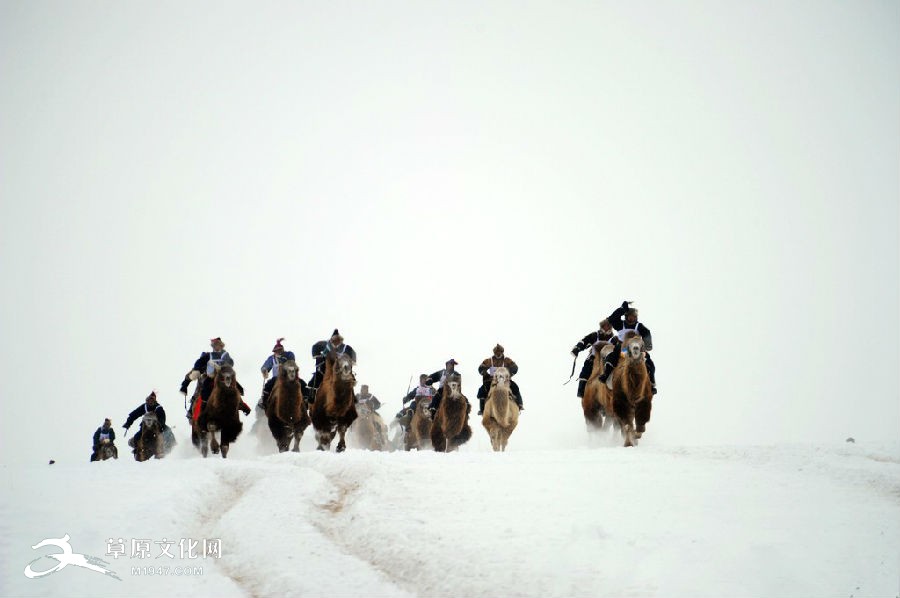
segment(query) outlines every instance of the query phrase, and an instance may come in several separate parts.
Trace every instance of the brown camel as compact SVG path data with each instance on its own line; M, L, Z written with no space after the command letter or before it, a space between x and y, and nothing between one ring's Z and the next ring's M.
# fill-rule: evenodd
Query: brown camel
M318 450L329 450L335 435L339 434L339 441L335 451L342 452L346 449L345 435L348 428L357 417L353 388L356 382L352 369L353 361L349 355L332 351L326 355L325 372L321 383L317 390L314 402L310 409L310 415L315 431Z
M154 457L158 459L165 457L163 440L160 423L155 412L147 412L142 419L140 437L134 447L133 452L136 461L142 462Z
M599 376L604 372L604 358L616 348L612 343L601 342L594 346L592 372L586 384L582 404L586 426L590 432L608 428L615 423L612 406L611 391L608 386L599 380Z
M305 430L311 422L305 397L305 384L299 377L299 367L294 360L288 360L279 366L277 378L267 403L266 414L269 427L278 447L279 452L284 452L288 450L293 438L293 446L289 449L294 452L299 452L299 445Z
M636 333L627 333L623 342L623 350L618 363L610 377L612 381L611 387L612 409L624 435L624 446L634 446L645 430L646 424L650 418L653 394L648 372L645 363L644 342Z
M431 447L431 432L433 424L429 408L431 401L430 397L418 397L416 400L416 407L411 419L407 433L406 442L406 451L414 449L421 450Z
M467 399L461 392L461 377L459 373L453 372L448 374L443 386L443 397L435 415L431 431L432 446L436 452L447 452L455 450L471 438L472 431L468 423L468 413L472 409Z
M217 454L221 451L222 457L226 458L231 443L235 441L242 430L243 425L239 417L238 411L244 405L239 391L234 369L230 366L225 365L218 369L215 375L213 389L206 404L201 409L197 422L201 444L201 454L207 458L208 450L212 450L213 454Z

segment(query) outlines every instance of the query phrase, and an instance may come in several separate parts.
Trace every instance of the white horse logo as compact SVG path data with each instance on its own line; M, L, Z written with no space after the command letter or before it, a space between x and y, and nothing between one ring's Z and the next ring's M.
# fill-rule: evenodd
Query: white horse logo
M46 555L38 558L30 562L24 571L26 577L33 579L52 574L70 565L81 567L107 575L121 581L117 574L106 567L109 563L97 557L90 556L74 553L69 542L70 537L67 533L63 538L43 540L31 548L35 549L52 545L62 549L62 553ZM54 559L59 562L53 567L44 571L35 571L30 567L44 557Z

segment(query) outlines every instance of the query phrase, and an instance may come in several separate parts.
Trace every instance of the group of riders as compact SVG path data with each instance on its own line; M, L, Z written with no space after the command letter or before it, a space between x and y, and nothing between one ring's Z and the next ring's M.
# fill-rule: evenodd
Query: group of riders
M626 300L607 317L599 322L599 329L586 335L572 348L571 353L576 360L581 351L589 350L578 380L577 397L583 397L586 383L592 372L595 353L599 353L604 345L620 346L629 332L640 336L644 345L645 362L654 394L656 395L655 366L649 354L652 349L652 337L649 329L638 320L638 311ZM187 419L192 420L209 398L214 387L215 373L223 366L233 366L234 362L220 336L210 340L211 351L203 352L181 382L180 392L187 398L189 385L196 380L197 384L187 408ZM431 374L420 374L417 386L403 398L401 410L396 414L397 422L406 429L419 401L428 401L428 411L433 417L442 400L445 381L459 363L452 358L445 362L445 367ZM319 341L312 345L311 354L315 361L315 371L308 383L301 379L300 384L309 403L314 402L316 391L324 378L326 358L330 353L347 354L356 364L356 353L336 328L328 340ZM502 367L507 369L511 378L518 372L518 365L505 354L504 346L496 344L490 357L483 360L477 369L483 381L478 391L479 415L483 413L495 371ZM295 354L285 349L280 337L261 367L263 386L258 408L265 409L282 364L295 358ZM129 413L123 427L127 431L134 422L150 413L154 413L160 425L167 449L174 445L174 436L166 423L165 411L158 402L155 392L151 392L142 404ZM91 461L99 460L104 452L117 458L117 450L114 445L115 433L108 417L94 434ZM375 413L381 407L380 401L369 392L367 385L363 385L355 401ZM605 356L600 381L605 382L617 365L621 351L613 349ZM524 410L521 392L515 381L510 380L510 390L520 411ZM136 447L141 437L143 424L129 442L129 446ZM251 408L241 400L240 409L247 415ZM245 391L238 383L238 391L242 397Z

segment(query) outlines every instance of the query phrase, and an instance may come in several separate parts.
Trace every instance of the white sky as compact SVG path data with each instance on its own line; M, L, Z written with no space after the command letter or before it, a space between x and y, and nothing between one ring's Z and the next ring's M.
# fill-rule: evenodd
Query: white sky
M106 415L117 424L155 387L172 418L182 409L178 383L212 336L224 337L251 403L258 399L261 363L281 335L310 373L309 346L338 327L359 355L358 374L394 413L412 375L438 370L449 356L459 360L466 394L474 400L479 381L475 369L498 340L521 366L517 379L526 398L522 440L581 427L568 350L624 299L633 300L653 334L660 391L651 424L658 440L674 444L895 437L900 419L897 372L900 359L898 208L900 172L900 6L894 2L640 2L358 2L12 2L0 1L0 270L0 372L3 381L2 460L24 460L40 421L64 422L71 433L39 441L49 454L82 459L87 440Z

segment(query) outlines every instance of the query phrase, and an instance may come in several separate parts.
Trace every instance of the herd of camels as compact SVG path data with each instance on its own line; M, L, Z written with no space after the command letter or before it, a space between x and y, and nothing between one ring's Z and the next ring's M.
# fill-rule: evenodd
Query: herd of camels
M336 452L347 449L346 436L349 429L357 447L374 450L421 450L429 448L439 452L454 451L472 437L472 430L468 422L470 403L461 391L461 378L458 372L450 373L444 383L443 399L433 417L426 401L419 401L409 422L404 425L394 422L399 429L393 440L388 440L388 428L378 414L365 405L355 403L353 362L348 355L331 352L326 357L324 377L311 404L306 400L298 364L293 359L282 364L265 410L269 430L279 451L299 451L300 440L308 426L313 425L318 450L328 451L337 435ZM650 415L653 394L644 358L643 342L639 335L626 336L622 344L597 347L593 356L593 371L587 382L582 405L588 430L620 430L625 446L634 446L643 434ZM223 365L215 374L213 390L205 404L197 407L191 416L192 441L205 458L210 451L227 458L230 443L236 440L243 427L238 414L242 401L233 367ZM505 451L518 422L519 409L510 390L510 371L501 366L494 373L481 419L494 451ZM622 354L615 369L604 384L599 380L604 358L612 350L621 350Z

